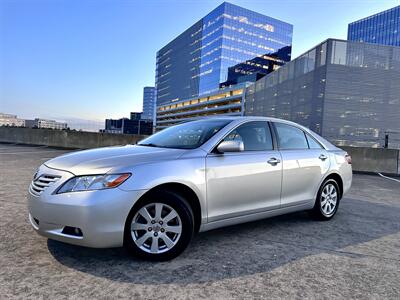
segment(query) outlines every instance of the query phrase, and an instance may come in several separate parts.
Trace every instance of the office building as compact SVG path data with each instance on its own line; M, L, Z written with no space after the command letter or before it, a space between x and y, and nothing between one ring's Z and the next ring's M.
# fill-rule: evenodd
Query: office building
M38 118L33 119L35 120L25 120L26 127L37 128L49 129L62 130L67 129L68 127L67 123L63 122L58 122L54 120L44 119Z
M385 133L389 132L389 147L400 148L400 136L394 133L400 132L400 47L347 41L334 39L328 39L274 72L267 75L246 89L244 110L246 115L254 115L275 117L291 120L306 126L338 145L377 147L384 147Z
M142 119L149 120L153 121L154 117L155 107L156 100L155 102L155 87L144 87L143 92L143 108Z
M8 114L2 113L0 113L0 126L20 127L24 127L25 125L25 120L23 119L17 118L17 115Z
M244 8L224 2L157 52L156 63L156 106L167 105L171 103L194 98L200 98L208 94L216 93L221 88L230 86L239 82L245 82L259 78L263 75L267 74L290 60L293 27L292 25Z
M111 119L105 119L105 129L103 132L107 133L122 134L132 134L147 135L151 135L153 131L153 122L150 120L145 120L141 119L141 113L131 113L131 118Z
M137 120L144 119L143 117L143 113L139 112L131 112L130 115L130 119L133 120Z
M353 41L382 44L396 46L400 46L400 6L398 6L384 11L362 19L351 23L348 26L348 40Z

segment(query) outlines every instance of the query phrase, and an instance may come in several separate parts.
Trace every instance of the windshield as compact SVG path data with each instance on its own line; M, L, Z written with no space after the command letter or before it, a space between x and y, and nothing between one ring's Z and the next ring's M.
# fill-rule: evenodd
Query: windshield
M215 134L229 123L232 121L230 120L220 120L208 120L194 121L170 127L163 130L139 142L138 145L154 147L185 149L196 149L208 140Z

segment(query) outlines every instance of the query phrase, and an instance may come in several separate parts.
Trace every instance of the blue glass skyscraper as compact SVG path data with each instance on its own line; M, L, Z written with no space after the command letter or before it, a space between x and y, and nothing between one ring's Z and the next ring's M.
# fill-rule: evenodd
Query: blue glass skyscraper
M141 116L142 119L153 120L154 116L155 100L155 88L153 87L144 87L143 92L143 112Z
M348 40L353 41L372 43L382 44L394 46L400 46L400 6L398 6L376 14L351 23L348 26Z
M254 81L262 76L271 72L290 60L293 29L292 25L244 8L224 2L210 13L157 52L156 65L156 89L157 105L163 104L208 94L216 91L222 87L245 81Z

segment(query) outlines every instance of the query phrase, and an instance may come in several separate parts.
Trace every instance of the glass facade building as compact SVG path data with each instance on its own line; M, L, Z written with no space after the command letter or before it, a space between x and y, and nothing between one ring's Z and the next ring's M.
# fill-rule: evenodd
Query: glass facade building
M144 87L143 92L143 111L141 117L142 119L149 120L153 120L154 116L155 102L155 88L153 87Z
M385 134L389 132L389 148L400 148L400 135L394 133L400 133L400 47L347 41L333 39L329 39L322 43L272 73L267 75L246 89L244 115L254 115L275 117L294 121L309 128L338 145L349 146L383 147L385 140Z
M216 92L219 88L229 86L241 82L258 79L263 75L269 73L290 60L293 26L289 24L244 8L224 2L206 16L177 37L163 48L157 52L156 65L156 88L157 106L173 102L200 96Z
M396 46L400 46L400 6L398 6L393 8L376 14L351 23L348 26L348 40L353 41L382 44Z
M115 119L105 119L105 126L104 133L125 134L151 135L153 132L153 125L152 121L148 120L142 120L138 118L133 118L129 119L127 118Z

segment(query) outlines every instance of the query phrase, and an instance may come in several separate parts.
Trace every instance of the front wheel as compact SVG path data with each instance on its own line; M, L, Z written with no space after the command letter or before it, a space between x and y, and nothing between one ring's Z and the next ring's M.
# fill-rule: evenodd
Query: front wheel
M312 211L313 215L319 220L330 220L336 213L338 209L340 200L340 193L337 182L332 179L327 179L321 186L317 195L317 198L314 207Z
M159 191L149 196L132 210L129 215L126 223L125 234L125 245L132 254L147 260L160 260L158 261L173 259L185 250L189 243L193 235L194 230L193 215L189 206L181 196L169 191Z

